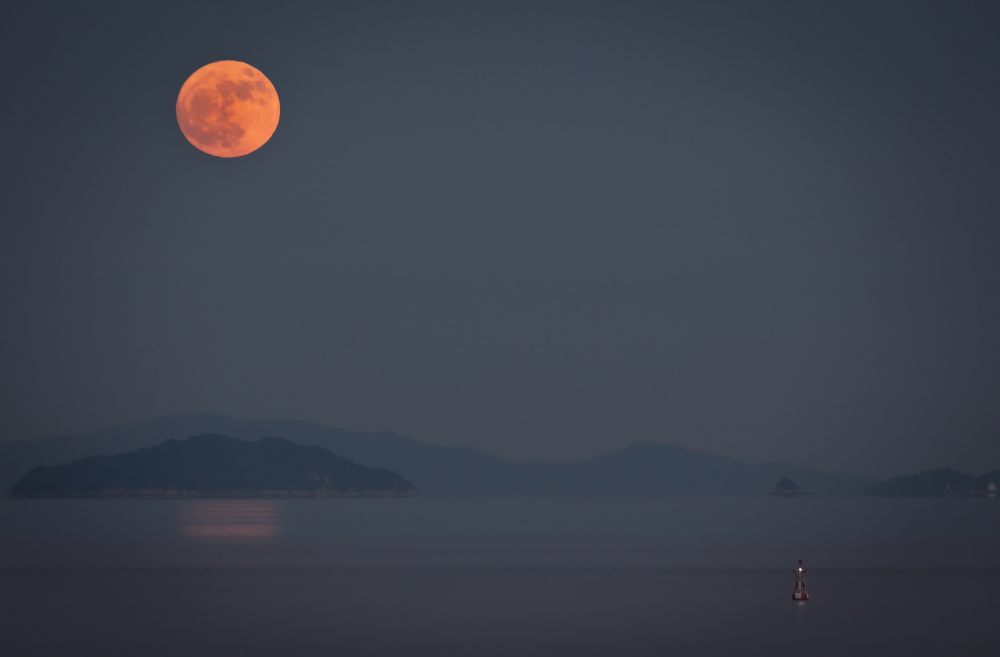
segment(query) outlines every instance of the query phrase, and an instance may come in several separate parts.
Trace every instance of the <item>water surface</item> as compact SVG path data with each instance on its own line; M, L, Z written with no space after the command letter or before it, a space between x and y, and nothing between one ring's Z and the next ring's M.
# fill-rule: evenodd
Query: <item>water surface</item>
M3 501L0 505L0 617L9 620L0 639L1 654L332 654L622 654L765 654L808 647L809 654L886 654L933 655L998 648L996 591L1000 585L1000 505L997 500L767 499L415 499L371 500L183 500ZM802 606L791 601L792 568L799 557L807 562L811 600Z

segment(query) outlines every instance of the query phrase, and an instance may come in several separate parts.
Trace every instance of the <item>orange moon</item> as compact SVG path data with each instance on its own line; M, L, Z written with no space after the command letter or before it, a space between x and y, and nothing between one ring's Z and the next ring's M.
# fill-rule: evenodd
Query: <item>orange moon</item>
M238 61L219 61L207 65L194 72L183 85L177 98L176 113L180 129L191 144L205 153L220 157L239 157L255 151L268 141L278 125L280 108L278 96L270 80L254 67Z

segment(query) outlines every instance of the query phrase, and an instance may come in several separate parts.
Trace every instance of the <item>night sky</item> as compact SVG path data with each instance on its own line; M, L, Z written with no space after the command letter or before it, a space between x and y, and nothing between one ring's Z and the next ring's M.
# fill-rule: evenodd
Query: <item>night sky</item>
M361 430L390 430L427 442L478 447L512 459L581 459L641 440L672 443L756 462L774 460L885 477L948 465L977 474L1000 466L1000 5L986 2L617 2L438 3L336 2L15 3L0 18L0 440L86 430L173 413L212 412L243 418L284 417ZM281 99L281 121L270 143L242 159L217 159L192 148L178 129L174 111L179 87L196 68L223 58L245 61L268 75Z

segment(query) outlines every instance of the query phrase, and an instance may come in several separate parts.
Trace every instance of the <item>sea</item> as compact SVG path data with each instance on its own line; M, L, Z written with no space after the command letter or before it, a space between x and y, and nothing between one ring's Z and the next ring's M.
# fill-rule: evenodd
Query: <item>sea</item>
M0 500L0 655L186 655L844 655L994 655L1000 646L1000 499L803 498L700 498L189 500ZM791 599L799 559L807 570L808 602Z

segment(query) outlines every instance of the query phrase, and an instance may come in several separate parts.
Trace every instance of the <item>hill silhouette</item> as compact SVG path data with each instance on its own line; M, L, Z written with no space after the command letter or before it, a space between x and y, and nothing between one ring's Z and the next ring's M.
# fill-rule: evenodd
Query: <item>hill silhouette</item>
M990 481L1000 485L1000 471L994 471L975 477L952 469L942 468L923 472L919 474L898 477L869 486L863 492L867 495L885 497L942 497L950 495L974 495L985 494Z
M16 442L0 442L0 487L7 487L37 465L52 465L95 454L118 454L197 434L216 433L253 441L263 436L281 436L300 445L318 445L354 461L401 472L425 496L557 496L766 495L781 477L790 477L808 491L821 495L856 495L873 481L853 474L832 475L817 469L776 463L752 464L671 445L639 442L607 454L575 463L513 462L474 448L433 445L388 432L359 432L331 428L316 423L286 420L243 421L216 415L202 414L164 417L77 435L52 436Z
M179 441L170 439L160 445L114 456L101 455L82 458L63 465L33 468L10 489L14 498L69 497L328 497L351 496L400 496L413 494L413 486L400 475L392 471L359 465L318 446L303 447L283 439L269 437L250 442L220 435L206 434Z

